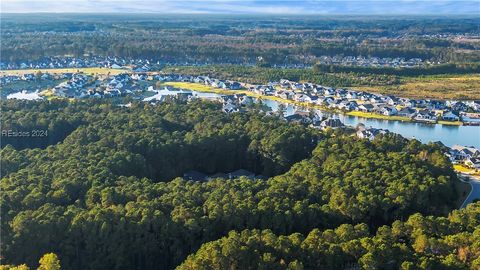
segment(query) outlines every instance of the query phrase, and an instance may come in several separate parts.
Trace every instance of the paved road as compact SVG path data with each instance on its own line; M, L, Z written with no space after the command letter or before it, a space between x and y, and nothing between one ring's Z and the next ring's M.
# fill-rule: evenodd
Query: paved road
M471 185L472 189L468 196L461 206L460 208L464 208L465 207L474 200L476 199L480 199L480 179L471 177L471 176L466 175L462 175L462 177L469 177L471 181L467 182Z

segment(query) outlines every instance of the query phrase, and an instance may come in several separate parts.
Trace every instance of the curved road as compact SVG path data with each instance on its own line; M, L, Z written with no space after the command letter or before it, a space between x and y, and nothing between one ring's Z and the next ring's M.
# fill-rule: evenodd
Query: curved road
M470 181L466 182L468 181L460 180L462 181L470 184L472 188L471 192L469 194L463 203L460 208L464 208L470 203L474 201L472 200L479 199L480 199L480 180L479 178L475 178L469 175L463 174L462 174L460 178L461 179L465 177L471 178L470 179Z

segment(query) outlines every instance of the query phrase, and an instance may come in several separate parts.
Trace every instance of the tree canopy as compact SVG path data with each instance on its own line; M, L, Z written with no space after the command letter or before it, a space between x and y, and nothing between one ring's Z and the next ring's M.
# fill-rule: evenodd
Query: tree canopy
M372 141L357 139L347 130L321 132L298 124L290 124L252 108L243 113L224 114L217 103L202 101L188 102L170 101L155 105L135 102L129 108L115 105L107 101L10 101L2 101L2 128L25 130L42 127L48 130L48 137L38 141L27 138L12 138L1 150L2 161L1 200L3 254L6 264L36 266L41 255L54 252L66 269L171 269L183 263L181 267L193 269L197 266L220 269L230 263L239 269L282 265L297 269L308 268L317 263L333 266L359 263L372 268L390 263L390 256L407 256L408 252L429 252L430 239L441 239L449 233L420 235L392 236L384 241L400 244L371 244L381 231L394 230L401 221L432 215L444 215L454 207L456 177L448 160L442 153L442 147L435 144L428 145L393 134L378 137ZM216 179L196 182L182 179L184 172L195 170L208 174L245 168L268 179ZM468 218L453 234L475 235L475 223ZM224 251L234 255L224 260L206 256L210 249L221 250L224 245L232 246ZM453 212L449 218L473 216L479 207L472 207L467 211ZM359 241L342 251L339 243L332 243L336 233L345 237L334 241ZM258 240L247 243L245 250L238 250L234 243L247 241L251 237ZM468 243L464 251L473 255L477 246ZM474 264L470 257L466 256L458 265ZM424 217L441 225L445 218ZM405 251L401 245L408 238L411 244ZM235 260L248 257L253 259L240 262ZM417 265L416 257L407 261ZM425 225L425 231L434 225Z

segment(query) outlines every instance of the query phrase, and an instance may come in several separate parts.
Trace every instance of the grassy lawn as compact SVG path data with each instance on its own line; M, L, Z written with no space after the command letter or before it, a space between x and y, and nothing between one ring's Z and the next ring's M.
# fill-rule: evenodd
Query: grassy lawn
M461 164L454 164L454 170L461 173L464 173L476 176L480 176L480 171L470 168L467 167Z
M480 74L469 74L467 75L444 75L416 77L405 77L401 79L401 83L397 85L371 86L353 87L351 88L364 91L375 92L383 94L389 94L404 97L416 98L447 99L480 99Z
M459 121L450 121L438 120L437 122L438 124L447 125L453 125L458 126L463 125L463 122Z
M224 90L222 89L216 88L202 84L198 83L180 82L166 82L162 84L165 85L171 86L175 88L179 88L192 90L202 92L208 92L224 94L229 94L241 92L239 91Z
M407 117L395 116L387 116L380 114L372 113L368 112L354 111L353 111L345 113L348 115L361 117L366 118L371 118L388 120L407 121L411 121L411 119Z
M109 74L114 75L131 71L120 69L113 69L97 67L93 67L91 68L70 68L48 69L33 69L11 70L1 70L0 75L21 75L25 74L36 73L39 71L43 73L59 74L66 73L71 73L82 72L86 74L96 74L105 75Z

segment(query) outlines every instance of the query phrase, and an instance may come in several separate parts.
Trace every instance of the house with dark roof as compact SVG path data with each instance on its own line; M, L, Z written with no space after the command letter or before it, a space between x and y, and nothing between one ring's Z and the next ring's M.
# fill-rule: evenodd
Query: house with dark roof
M427 109L425 109L417 112L413 119L416 121L420 122L431 123L435 123L437 120L437 116L431 111Z
M362 104L358 106L358 110L364 112L372 112L374 110L374 106L371 104Z
M198 171L192 170L191 171L185 172L183 176L183 177L185 180L196 181L204 181L208 179L207 175Z
M470 168L475 169L480 169L480 158L467 158L464 162L464 164Z
M367 128L369 129L362 129L358 130L356 134L358 138L372 140L377 136L381 134L383 135L389 133L389 131L385 129Z
M333 128L333 129L342 127L345 125L339 120L341 119L335 118L328 118L320 123L320 126L322 129Z
M256 178L255 177L255 173L249 171L244 169L240 169L229 173L228 175L230 179L234 179L242 177L246 177L252 179Z
M452 111L444 111L442 115L442 119L448 121L459 121L460 119L460 118L457 114Z
M307 124L311 123L312 120L307 116L306 116L302 114L297 113L284 117L285 120L290 123L296 123Z
M222 111L226 113L231 113L238 112L239 110L236 105L235 105L231 103L225 103L222 108Z
M386 116L389 116L396 115L398 111L397 110L395 107L391 106L385 106L381 108L380 107L379 112L382 114Z
M403 108L397 112L398 117L399 116L411 118L415 116L416 112L417 111L409 107L404 107L406 108Z

